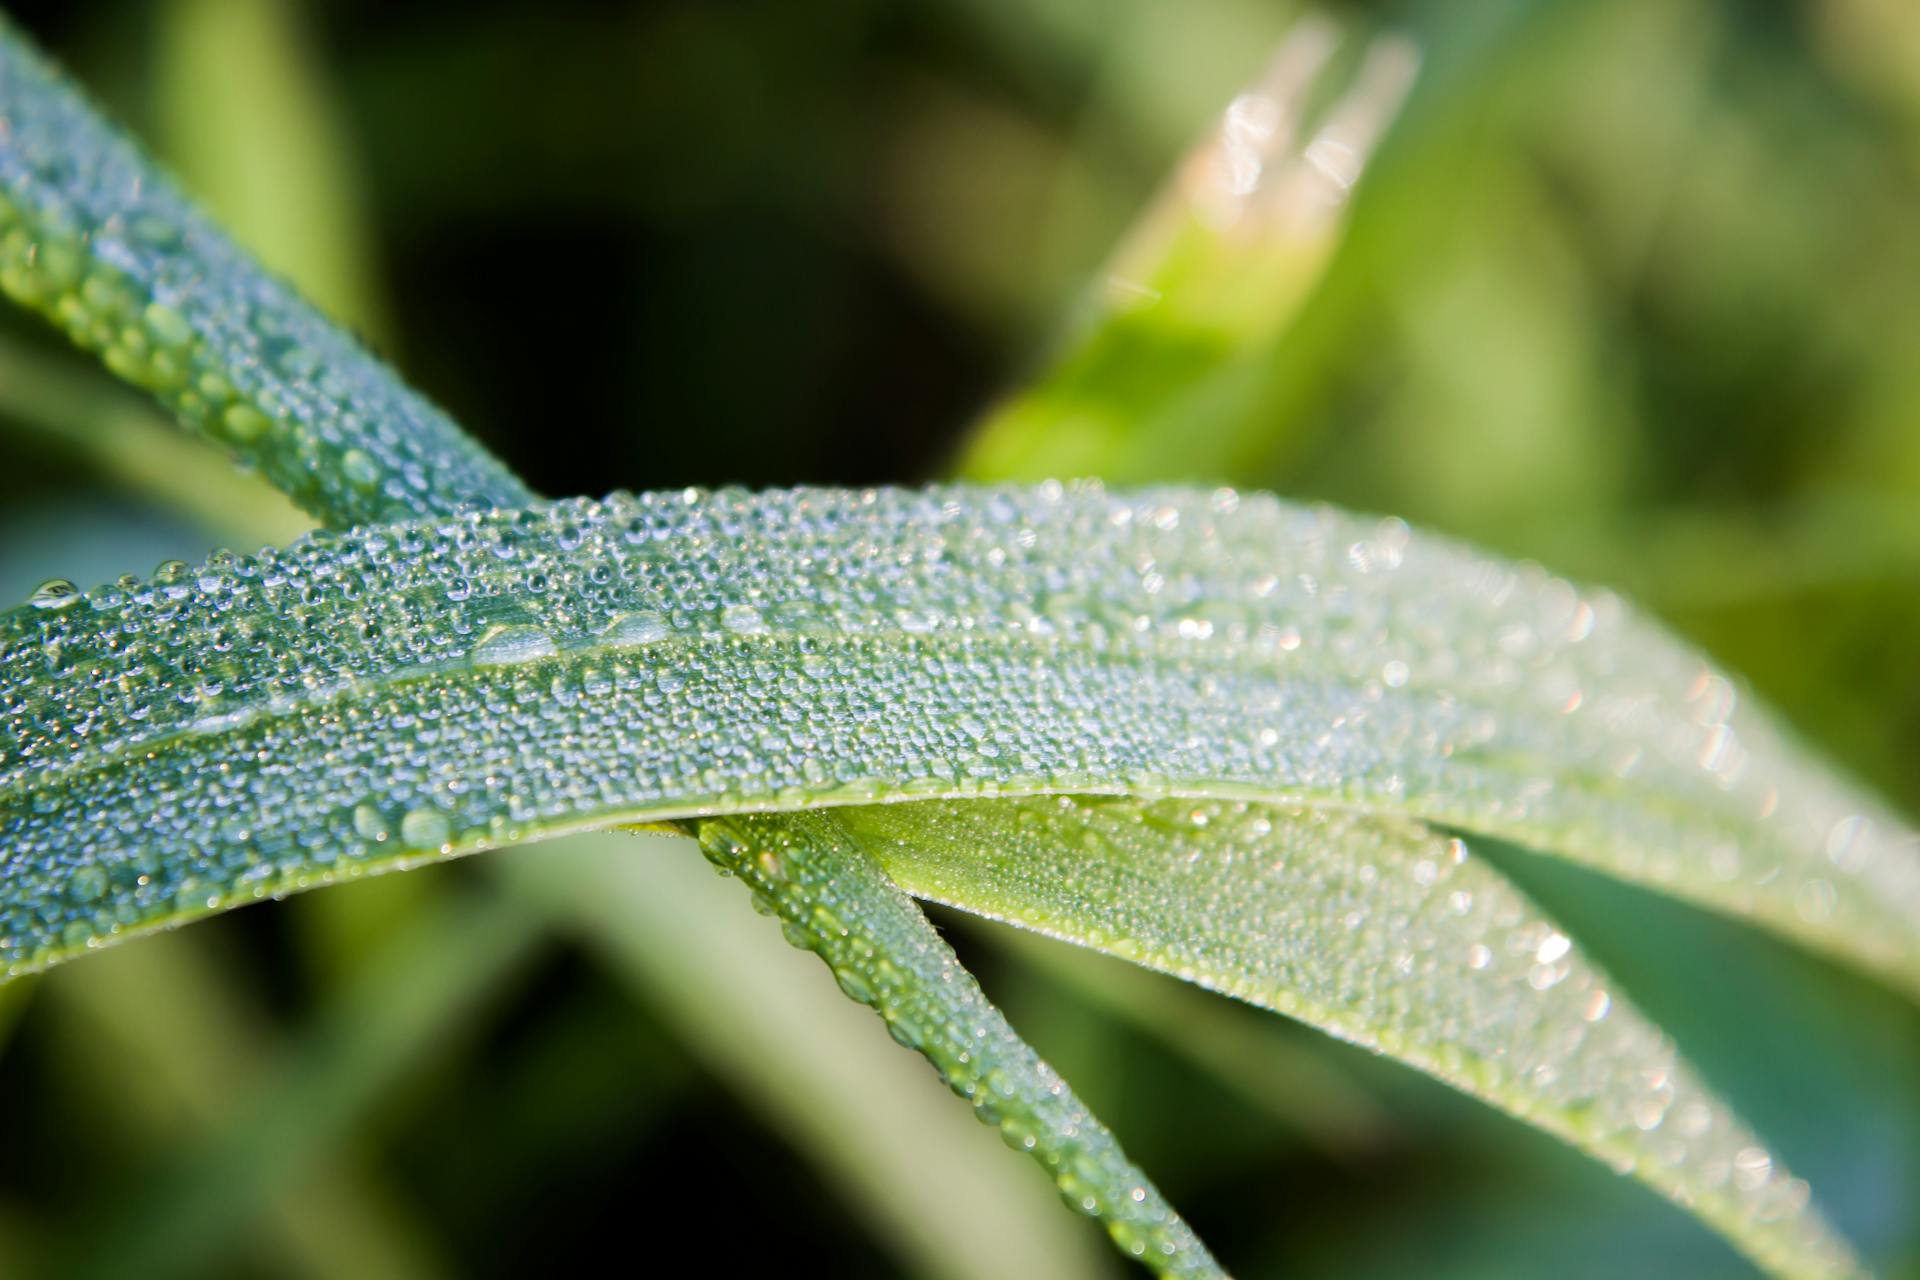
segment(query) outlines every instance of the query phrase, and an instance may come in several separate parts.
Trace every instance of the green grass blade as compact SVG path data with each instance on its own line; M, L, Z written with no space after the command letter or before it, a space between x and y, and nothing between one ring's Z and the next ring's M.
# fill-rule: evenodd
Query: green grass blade
M379 263L363 179L341 101L320 53L316 16L298 6L217 0L165 0L157 14L151 55L157 148L220 222L269 269L288 278L327 315L384 341L390 329L374 263Z
M72 597L59 590L0 619L0 828L8 840L3 942L11 966L26 969L144 927L393 863L611 822L896 799L1072 791L1301 801L1399 813L1522 841L1773 927L1920 990L1920 861L1899 819L1789 746L1712 668L1605 597L1385 525L1255 498L1043 489L624 496L358 532Z
M1230 466L1265 394L1278 347L1319 281L1342 236L1349 194L1416 74L1418 54L1404 39L1384 35L1355 56L1351 82L1323 112L1308 109L1342 34L1332 23L1310 17L1297 23L1276 49L1259 81L1234 97L1100 271L1098 285L1046 370L987 414L966 449L960 468L969 478L995 481L1095 474L1120 484L1221 477Z
M441 413L283 283L266 274L183 196L171 180L98 116L74 89L0 19L0 291L45 315L120 377L150 391L181 419L221 444L308 510L334 524L351 525L465 507L524 503L533 495Z
M1404 821L1343 812L1180 800L1154 803L1059 797L990 804L951 802L844 809L834 815L906 891L1104 951L1294 1017L1420 1068L1640 1178L1715 1226L1764 1267L1782 1274L1845 1275L1859 1265L1807 1205L1810 1193L1692 1073L1663 1034L1634 1009L1551 920L1459 841Z
M816 951L849 997L875 1007L896 1040L925 1054L954 1092L972 1105L977 1119L997 1127L1010 1147L1030 1155L1049 1173L1069 1206L1102 1221L1118 1247L1162 1275L1201 1278L1225 1277L1204 1246L1061 1079L1010 1027L908 896L895 887L860 842L850 839L830 814L791 814L712 820L699 824L700 847L722 872L742 877L764 909L782 919L794 944Z

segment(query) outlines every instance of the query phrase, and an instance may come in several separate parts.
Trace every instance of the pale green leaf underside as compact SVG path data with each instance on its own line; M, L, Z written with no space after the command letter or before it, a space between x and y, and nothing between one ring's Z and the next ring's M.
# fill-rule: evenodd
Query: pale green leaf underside
M298 887L399 857L457 851L611 821L899 799L1051 792L1206 795L1389 811L1526 842L1764 923L1920 989L1920 861L1897 819L1785 745L1705 663L1604 597L1383 524L1251 497L1049 489L620 496L318 537L254 558L233 557L0 618L0 811L7 875L0 942L12 967L31 967L158 919Z
M1567 935L1460 841L1399 818L1191 799L1150 803L1062 795L989 804L947 801L840 809L834 816L908 892L1089 946L1286 1014L1425 1070L1639 1177L1716 1226L1768 1268L1841 1274L1854 1264L1807 1207L1809 1194L1682 1062L1670 1042L1585 960Z

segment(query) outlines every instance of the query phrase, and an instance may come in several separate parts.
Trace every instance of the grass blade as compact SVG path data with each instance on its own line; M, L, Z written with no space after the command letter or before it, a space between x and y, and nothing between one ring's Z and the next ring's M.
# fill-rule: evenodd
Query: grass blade
M328 537L76 598L65 592L0 618L0 828L8 838L3 944L16 970L218 906L392 864L614 822L899 799L1074 791L1308 802L1397 813L1518 840L1769 926L1920 990L1920 859L1897 817L1794 749L1707 664L1604 597L1386 525L1239 497L1043 489L664 495L571 503Z
M764 909L783 920L795 945L817 951L849 998L873 1006L896 1040L921 1052L982 1122L997 1127L1008 1145L1033 1157L1047 1172L1070 1207L1102 1221L1120 1250L1167 1276L1218 1280L1225 1275L1203 1245L1064 1082L1014 1031L927 923L918 906L891 883L876 861L828 815L791 814L707 821L700 826L700 847L723 873L742 877Z
M1717 1227L1761 1265L1783 1273L1845 1274L1859 1265L1817 1217L1805 1213L1809 1193L1680 1061L1671 1042L1587 962L1564 932L1459 841L1402 821L1334 811L1181 800L1145 805L1077 796L986 805L953 802L844 809L833 816L911 893L1101 950L1306 1021L1347 1040L1400 1059L1557 1136L1644 1181Z
M263 272L4 23L0 25L0 291L45 315L120 377L146 389L182 419L258 470L304 508L340 526L395 519L428 511L526 502L533 495L440 412L284 284Z
M988 413L966 449L961 468L970 479L999 481L1090 474L1125 483L1219 476L1243 444L1239 438L1264 391L1276 349L1321 277L1343 233L1348 197L1414 78L1419 56L1405 39L1383 35L1368 45L1336 103L1318 114L1308 107L1342 34L1331 22L1308 16L1280 42L1263 77L1229 103L1215 126L1179 164L1166 188L1124 239L1100 275L1100 285L1043 374Z

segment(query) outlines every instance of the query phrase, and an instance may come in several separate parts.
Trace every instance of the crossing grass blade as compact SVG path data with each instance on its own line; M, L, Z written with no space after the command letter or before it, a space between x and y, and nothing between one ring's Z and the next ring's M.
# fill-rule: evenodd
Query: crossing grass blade
M1769 1269L1843 1274L1857 1264L1806 1212L1809 1186L1778 1169L1776 1159L1679 1058L1671 1041L1586 960L1566 933L1470 851L1469 843L1399 819L1331 810L1172 799L1150 804L1066 796L991 804L944 802L837 810L838 820L909 892L1121 957L1299 1019L1366 1048L1398 1058L1556 1135L1646 1183L1713 1224Z

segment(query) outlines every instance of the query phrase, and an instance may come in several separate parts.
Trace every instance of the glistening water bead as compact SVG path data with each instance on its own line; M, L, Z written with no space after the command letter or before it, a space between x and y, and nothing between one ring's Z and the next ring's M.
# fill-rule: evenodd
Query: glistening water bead
M32 592L27 603L33 608L43 610L56 610L68 608L79 601L81 593L78 587L72 581L55 577L44 582Z

